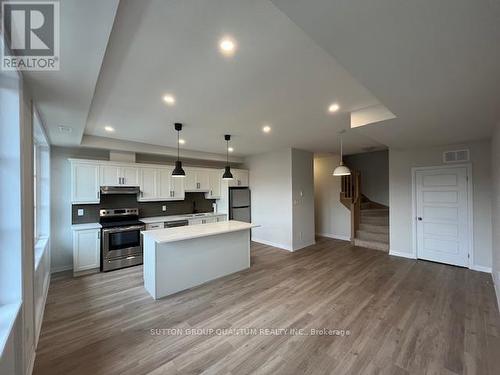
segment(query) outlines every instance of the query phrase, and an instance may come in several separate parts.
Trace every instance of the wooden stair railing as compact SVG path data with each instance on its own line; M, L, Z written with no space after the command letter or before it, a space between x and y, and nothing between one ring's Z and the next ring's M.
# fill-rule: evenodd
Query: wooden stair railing
M342 204L351 211L351 242L353 242L356 236L356 232L359 228L360 218L361 203L362 199L361 190L361 177L359 171L351 171L351 175L341 177L341 185L340 200Z

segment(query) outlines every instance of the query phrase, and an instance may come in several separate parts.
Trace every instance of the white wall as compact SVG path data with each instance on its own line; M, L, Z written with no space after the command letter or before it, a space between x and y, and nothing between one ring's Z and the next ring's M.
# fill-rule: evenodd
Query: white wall
M109 160L109 152L105 150L99 150L87 148L70 148L53 146L51 149L51 242L51 269L53 273L65 270L72 269L73 261L71 222L71 173L70 164L67 158L77 158Z
M315 243L314 206L314 176L313 153L306 151L296 149L292 149L292 198L293 202L292 215L292 244L294 251Z
M351 222L350 211L341 204L339 197L341 189L341 178L332 176L333 171L340 161L340 157L336 155L315 155L314 160L314 183L315 205L315 229L317 234L323 236L346 240L350 240L351 231L350 228Z
M498 306L500 309L500 123L498 123L494 132L492 140L492 181L493 185L492 190L492 216L493 220L492 225L493 225L492 238L492 274L497 295Z
M251 208L252 222L261 226L252 230L252 240L289 250L293 250L292 233L292 179L291 172L292 164L291 149L287 148L273 152L252 156L246 159L246 166L248 167L251 193Z
M474 221L473 233L474 237L474 265L488 269L491 265L492 234L491 217L491 172L490 167L491 163L490 140L458 145L421 149L403 150L389 149L389 183L390 189L389 194L390 222L390 251L404 255L412 253L412 184L411 167L442 166L442 151L469 148L472 166Z

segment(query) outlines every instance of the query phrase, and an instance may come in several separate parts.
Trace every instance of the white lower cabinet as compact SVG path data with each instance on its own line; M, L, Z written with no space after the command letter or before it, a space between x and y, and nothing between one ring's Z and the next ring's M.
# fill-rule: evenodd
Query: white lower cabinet
M100 267L100 236L101 230L97 228L98 229L91 229L73 230L73 272L76 273L98 268Z

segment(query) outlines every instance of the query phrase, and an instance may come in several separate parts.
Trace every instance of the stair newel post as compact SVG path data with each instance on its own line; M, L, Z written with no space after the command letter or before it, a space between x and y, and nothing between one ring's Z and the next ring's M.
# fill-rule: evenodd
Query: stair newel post
M352 180L352 189L353 195L352 193L351 216L351 241L354 245L354 240L356 236L356 233L359 229L360 220L361 212L361 180L359 171L355 171L351 174Z

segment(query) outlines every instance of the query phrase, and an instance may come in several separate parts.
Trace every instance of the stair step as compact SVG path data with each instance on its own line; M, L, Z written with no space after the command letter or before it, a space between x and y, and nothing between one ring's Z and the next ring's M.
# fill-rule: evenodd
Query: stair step
M384 233L388 234L389 232L389 226L385 225L380 225L370 224L360 223L359 228L361 230L362 230L375 233Z
M358 238L362 240L379 242L382 243L389 243L389 234L387 233L376 233L363 230L358 230L356 233L356 238Z
M362 216L388 216L389 214L389 210L387 209L362 209L360 212Z
M369 224L376 225L389 226L389 217L387 216L372 216L366 215L368 216L361 216L360 219L360 223L363 224Z
M354 241L354 245L360 247L368 248L388 252L389 250L389 245L388 243L384 243L373 241L368 241L355 238Z

